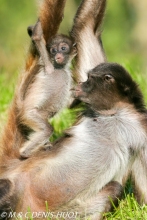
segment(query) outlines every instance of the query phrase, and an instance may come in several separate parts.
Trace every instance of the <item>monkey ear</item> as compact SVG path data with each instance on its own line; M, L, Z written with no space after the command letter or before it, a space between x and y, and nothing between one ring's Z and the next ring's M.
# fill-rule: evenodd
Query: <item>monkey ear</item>
M124 89L125 94L129 94L130 92L130 90L128 86L125 86Z
M130 91L130 89L127 85L123 84L119 85L121 86L122 90L125 95L129 95Z
M76 47L77 43L75 43L74 42L73 47Z
M77 43L74 43L73 46L73 50L75 56L77 53Z
M73 48L77 53L77 43L75 43L73 44Z

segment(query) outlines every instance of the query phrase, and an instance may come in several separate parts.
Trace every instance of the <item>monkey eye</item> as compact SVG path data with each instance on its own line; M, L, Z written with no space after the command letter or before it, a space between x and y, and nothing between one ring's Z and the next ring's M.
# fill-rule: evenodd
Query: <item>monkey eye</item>
M69 51L69 47L67 43L60 43L59 46L59 51L62 52L68 53Z
M62 46L60 50L62 52L68 53L69 51L69 47L65 46Z
M65 47L61 47L61 50L64 51L68 48Z
M51 54L56 54L57 53L57 49L55 48L51 48L50 51Z
M108 74L104 76L104 80L107 81L113 81L114 79L112 75Z

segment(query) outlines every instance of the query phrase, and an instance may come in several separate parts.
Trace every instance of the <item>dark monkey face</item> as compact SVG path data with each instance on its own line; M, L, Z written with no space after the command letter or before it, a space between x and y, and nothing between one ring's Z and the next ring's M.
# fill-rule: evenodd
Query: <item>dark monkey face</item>
M59 69L64 67L66 64L70 63L70 62L76 54L76 49L75 45L72 41L71 39L64 35L56 35L48 45L47 43L47 49L50 55L51 60L55 68Z
M107 110L111 108L116 105L116 103L120 102L124 102L128 103L133 104L138 108L142 108L144 104L142 95L137 85L132 79L128 72L121 66L119 64L113 63L103 63L94 68L93 70L89 71L88 75L88 79L86 82L80 83L76 86L73 93L74 97L88 104L96 110Z

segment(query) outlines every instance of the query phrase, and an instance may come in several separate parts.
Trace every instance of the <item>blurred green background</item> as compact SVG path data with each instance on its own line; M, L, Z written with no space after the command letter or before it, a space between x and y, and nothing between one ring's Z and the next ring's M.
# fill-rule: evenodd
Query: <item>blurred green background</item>
M143 92L147 101L146 77L147 69L146 59L147 55L147 34L146 30L147 15L146 11L147 5L147 1L143 0L140 1L136 0L108 0L107 9L102 29L102 38L105 51L109 61L118 62L127 68L135 79L139 84ZM0 115L0 120L5 119L5 111L12 98L17 78L17 76L22 69L29 44L29 38L26 29L28 25L35 23L37 17L38 5L38 0L0 0ZM65 15L63 22L60 29L60 32L66 33L70 30L72 23L72 19L81 0L67 0Z

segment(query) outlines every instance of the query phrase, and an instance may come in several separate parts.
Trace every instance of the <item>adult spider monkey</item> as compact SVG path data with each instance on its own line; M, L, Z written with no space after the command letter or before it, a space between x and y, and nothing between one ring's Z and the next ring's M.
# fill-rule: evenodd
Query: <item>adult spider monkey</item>
M52 219L56 219L59 213L73 213L80 219L102 220L104 212L111 210L112 205L112 201L117 203L117 199L121 199L123 188L128 178L132 175L135 185L137 196L140 202L147 203L147 165L146 161L147 149L147 111L144 104L143 96L137 85L126 70L121 66L115 63L103 63L88 72L88 80L76 86L73 90L74 97L83 101L86 105L85 111L77 121L77 123L66 132L64 137L55 142L52 150L48 152L39 152L36 156L23 161L12 161L1 176L0 183L0 212L7 211L7 216L12 209L14 213L21 212L24 218L29 206L32 213L45 213L46 209L45 201L47 201L50 212L54 214ZM64 220L75 219L67 215ZM36 220L38 219L36 214Z

